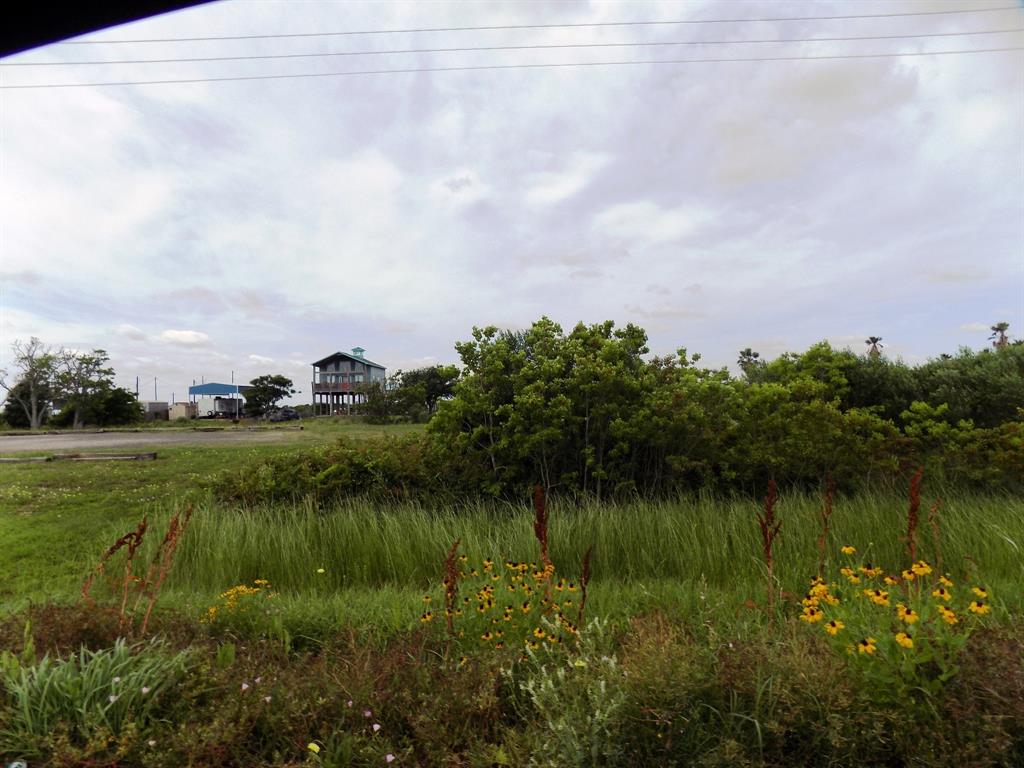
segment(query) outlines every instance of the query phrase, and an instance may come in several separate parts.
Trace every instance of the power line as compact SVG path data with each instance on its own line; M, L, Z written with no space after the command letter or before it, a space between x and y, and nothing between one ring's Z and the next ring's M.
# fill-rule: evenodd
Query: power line
M676 65L702 63L725 63L886 58L897 57L911 57L1024 51L1024 46L981 49L834 55L742 58L718 58L667 60L604 61L592 62L548 63L493 65L470 65L464 66L362 70L321 73L308 73L173 79L138 81L117 81L82 83L61 83L14 85L0 85L0 90L143 85L176 84L188 84L192 83L335 77L396 74L466 71L557 68L633 65Z
M326 32L286 33L224 36L104 40L79 40L61 41L56 45L76 45L215 41L252 39L302 38L315 37L392 34L539 29L613 27L737 23L748 23L860 19L910 17L993 12L1019 9L1019 6L999 6L1001 7L847 15L756 18L707 19L573 23L547 24L503 25L463 27L394 29Z
M254 60L264 60L353 56L496 51L642 47L788 43L833 42L933 38L999 34L1024 32L1024 28L955 32L888 35L740 40L672 41L600 43L540 44L410 49L279 54L128 60L37 62L0 62L0 67L103 65L167 63L185 63Z

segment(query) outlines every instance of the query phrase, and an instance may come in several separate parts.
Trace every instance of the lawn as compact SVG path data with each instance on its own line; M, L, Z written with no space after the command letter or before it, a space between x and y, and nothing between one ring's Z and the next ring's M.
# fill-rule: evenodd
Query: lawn
M137 453L155 449L158 455L156 461L132 462L37 462L0 465L0 540L4 544L0 567L0 610L32 599L65 598L75 593L82 577L105 547L146 515L154 515L177 505L206 499L208 482L216 473L239 471L257 459L328 443L342 436L354 439L390 434L403 434L422 427L403 425L385 427L347 422L342 419L316 419L303 421L303 430L282 430L286 444L206 446L144 446L127 451L109 450L95 453ZM6 453L12 457L35 454L35 450Z
M945 490L934 529L922 512L918 556L934 564L907 578L907 499L894 491L836 498L824 555L829 595L841 595L841 606L820 601L838 635L808 605L808 585L818 566L821 499L814 494L783 492L775 510L783 525L775 542L771 599L757 521L760 499L702 497L576 505L551 501L548 534L553 573L545 576L530 505L476 501L456 508L350 499L320 507L301 501L244 509L216 502L208 483L219 472L246 472L253 461L349 438L408 431L331 421L288 433L287 444L159 448L156 462L0 464L0 678L0 754L36 765L401 766L852 766L1010 766L1024 756L1024 556L1024 498ZM79 605L80 584L107 546L147 516L151 526L135 562L150 561L173 514L194 509L146 635L138 631L140 610L119 621L119 559L93 589L96 605ZM458 538L458 589L450 633L446 625L445 554ZM949 575L957 621L944 621L939 572ZM917 624L896 618L898 601L919 612ZM581 563L592 550L585 612ZM935 494L924 484L925 511Z

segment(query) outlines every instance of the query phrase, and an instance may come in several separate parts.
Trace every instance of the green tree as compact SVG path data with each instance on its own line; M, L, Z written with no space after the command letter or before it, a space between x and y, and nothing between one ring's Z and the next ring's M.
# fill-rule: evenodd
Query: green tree
M77 430L84 426L87 412L94 411L98 398L113 390L114 369L105 366L110 359L104 349L95 349L88 353L81 353L62 349L57 356L55 375L55 389L58 397L62 402L62 411L69 410L72 414L71 426Z
M14 404L21 407L30 429L38 429L45 420L50 410L50 398L53 393L53 384L57 367L57 355L37 337L32 337L28 342L15 341L12 345L14 356L13 360L17 370L15 383L9 384L7 380L8 370L0 371L0 387L8 394L6 399L9 409Z
M4 419L11 428L27 429L31 428L30 418L22 404L30 399L29 382L20 379L11 389L5 402ZM42 402L49 403L51 399L51 392L48 384L38 393ZM48 423L50 416L49 410L43 413L38 427Z
M281 400L299 391L293 388L293 381L284 376L267 374L256 378L250 381L251 388L246 394L245 410L248 415L260 417L266 416Z
M415 395L419 395L428 415L433 415L439 401L452 397L454 393L454 387L459 377L459 370L457 366L451 365L437 365L403 372L399 378L399 389L415 391ZM412 395L407 396L412 400Z

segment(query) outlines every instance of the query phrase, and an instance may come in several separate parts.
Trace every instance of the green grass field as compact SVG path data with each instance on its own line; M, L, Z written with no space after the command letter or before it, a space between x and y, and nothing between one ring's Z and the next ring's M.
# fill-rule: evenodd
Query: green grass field
M23 604L26 600L64 599L76 593L81 579L107 545L146 516L192 501L199 502L208 497L207 484L216 473L238 471L259 458L300 450L342 437L356 438L403 433L423 427L408 426L381 427L332 419L303 421L304 430L283 430L284 442L271 445L169 446L138 446L126 452L158 451L158 459L147 462L42 462L0 465L0 541L4 542L0 565L0 607ZM3 454L12 457L35 455L40 451L20 451ZM125 453L121 450L110 449L96 453Z
M301 504L251 510L227 509L211 500L207 482L219 472L240 472L258 458L302 449L340 437L403 433L411 428L377 427L326 420L307 422L312 428L288 433L287 445L164 448L155 462L13 464L0 466L0 536L6 545L0 565L0 604L11 610L32 601L75 599L82 579L106 547L147 515L158 533L173 511L191 503L197 510L165 591L165 602L198 614L225 588L268 578L280 593L286 610L322 616L322 623L382 624L395 630L414 623L419 596L439 580L444 553L457 537L473 557L536 559L531 510L506 504L475 504L454 511L352 500L323 511ZM561 573L577 576L584 551L593 545L593 609L619 618L657 608L681 615L710 608L734 615L746 601L762 599L765 589L756 516L757 500L689 498L673 501L575 506L553 504L551 519L552 558ZM1009 497L953 494L943 499L941 547L945 568L957 579L969 576L993 586L1008 610L1019 611L1021 598L1010 586L1024 582L1024 500ZM838 499L832 523L830 561L842 543L856 545L863 559L896 570L903 561L906 500L881 494ZM776 574L781 590L797 595L816 570L819 498L784 494L777 509L784 526L776 548ZM930 533L925 527L919 536L931 557Z
M944 491L939 520L942 567L956 585L957 626L943 624L931 595L938 575L896 588L885 608L870 604L862 589L882 580L850 586L837 573L840 566L880 565L893 574L906 565L906 498L889 492L836 498L827 549L828 573L838 582L846 633L830 640L825 623L804 623L800 602L817 567L819 498L783 492L775 511L783 524L775 549L775 611L769 611L755 498L697 498L588 505L550 504L550 551L556 575L578 582L583 553L594 547L583 633L556 646L536 642L539 621L552 632L566 630L554 613L499 619L511 582L502 570L496 614L474 611L472 593L492 578L482 559L538 561L533 512L526 504L473 503L450 509L352 499L322 509L300 502L245 510L217 503L208 486L219 472L245 472L251 462L335 440L409 431L329 420L289 433L283 444L161 448L152 462L1 464L0 483L0 755L42 765L405 766L765 766L1011 766L1024 756L1024 595L1024 498ZM150 527L136 563L149 560L173 514L194 508L148 634L162 639L145 645L135 610L127 633L142 644L126 647L117 611L120 568L112 565L113 594L96 585L97 606L79 604L80 584L109 545L148 516ZM442 559L456 538L466 554L465 616L448 635L443 618ZM986 586L990 616L968 612L969 586ZM896 624L897 601L920 606L920 624ZM919 554L937 565L931 529L922 521ZM894 640L896 629L909 629L918 644L912 654ZM237 605L221 595L237 585L250 585ZM853 650L869 635L881 644L870 655ZM937 683L951 657L957 663L951 683ZM508 635L507 649L487 637L500 628ZM970 633L969 653L948 656ZM925 482L924 510L935 495ZM440 620L420 621L433 608Z

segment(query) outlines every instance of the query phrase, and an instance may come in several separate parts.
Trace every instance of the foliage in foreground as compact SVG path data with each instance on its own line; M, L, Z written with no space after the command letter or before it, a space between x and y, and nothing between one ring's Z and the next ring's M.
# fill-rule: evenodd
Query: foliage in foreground
M177 662L167 680L185 670L178 686L165 687L152 716L141 716L133 703L119 737L104 743L98 719L85 731L71 728L79 717L73 706L80 695L34 689L30 702L49 700L61 715L53 737L31 742L45 765L115 764L122 766L220 765L224 766L335 765L363 766L530 765L557 767L655 765L678 766L1013 766L1024 758L1024 651L1020 627L986 628L971 635L959 672L928 710L917 712L876 696L816 632L809 634L797 620L740 632L728 625L688 625L649 614L617 628L596 624L585 629L580 645L549 647L531 653L480 651L463 660L449 653L445 640L429 627L376 642L342 630L316 650L286 654L278 643L258 637L208 633L166 617L163 629L172 644L190 647L187 666ZM33 611L33 642L41 649L66 649L78 639L82 617L76 610L51 607ZM94 697L106 702L113 685L177 657L156 646L131 649L131 670L118 674L112 666L95 676ZM8 687L0 704L0 752L11 759L28 754L9 734L22 731L15 696ZM48 668L48 675L78 675L94 656L75 652ZM0 636L4 646L19 650L23 617L15 617ZM90 642L106 647L115 643L117 621L110 621L108 635L92 634ZM38 661L18 673L31 678L38 673Z

